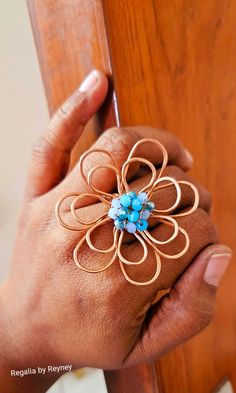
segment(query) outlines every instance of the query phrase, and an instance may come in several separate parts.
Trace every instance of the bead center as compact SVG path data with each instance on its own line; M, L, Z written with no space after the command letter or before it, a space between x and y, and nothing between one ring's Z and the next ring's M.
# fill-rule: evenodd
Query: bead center
M120 230L125 230L130 233L135 233L137 230L141 231L145 231L148 227L148 219L150 216L151 212L155 207L154 203L148 200L148 196L145 192L141 192L137 194L133 191L131 191L124 194L119 197L112 200L112 204L109 210L108 215L114 222L115 227Z

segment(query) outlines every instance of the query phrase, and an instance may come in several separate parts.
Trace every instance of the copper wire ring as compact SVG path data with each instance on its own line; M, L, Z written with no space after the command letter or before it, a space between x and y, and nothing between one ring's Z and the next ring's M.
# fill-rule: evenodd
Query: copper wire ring
M61 225L67 229L75 231L85 232L78 242L73 253L74 261L78 267L86 272L93 273L103 272L110 267L118 257L121 270L125 279L131 284L139 286L149 285L155 282L159 276L161 271L161 258L174 259L179 259L186 253L190 245L190 241L189 236L185 229L179 226L176 218L186 216L193 213L198 207L199 203L199 194L197 188L191 183L187 181L178 181L169 176L163 176L163 172L167 165L168 161L168 155L166 150L162 144L158 141L153 139L145 138L137 142L131 150L127 159L120 169L116 163L112 154L102 149L89 150L81 156L79 164L79 170L88 188L92 190L92 193L70 193L60 198L56 205L55 210L57 219ZM113 242L111 246L106 249L100 249L92 244L91 235L98 228L113 220L105 212L93 220L87 221L81 219L76 208L78 201L86 197L93 197L99 199L104 205L111 207L112 199L121 197L122 193L131 191L127 179L127 175L130 163L138 162L149 167L151 171L151 178L148 183L140 192L146 192L149 200L158 191L170 187L175 187L176 193L176 198L173 204L168 208L160 210L156 208L152 212L150 218L154 218L161 223L173 227L173 233L165 240L159 240L153 237L148 230L137 230L134 234L136 241L139 242L143 249L143 256L137 261L131 261L126 259L122 254L121 250L124 234L124 230L119 230L113 227ZM144 282L136 281L129 277L125 267L127 265L133 266L134 270L136 265L144 265L148 257L149 248L153 249L156 260L156 270L152 278ZM113 194L97 189L92 183L95 172L102 168L113 170L116 175L118 193ZM96 269L91 269L86 267L81 264L79 251L85 242L91 251L103 254L111 254L111 258L103 267ZM156 168L149 160L135 155L137 149L141 144L150 143L156 146L161 150L163 157L163 161L158 174ZM182 213L174 213L174 211L179 205L182 194L180 185L188 186L192 189L194 198L193 206L188 210ZM185 243L182 250L172 255L162 251L157 247L160 245L167 245L174 241L180 232L184 237ZM96 165L85 174L84 167L85 160L89 155L94 153L99 153L107 156L109 162L101 165ZM70 205L70 209L73 219L81 226L71 225L65 222L62 218L60 210L63 202L69 197L73 197L73 201ZM160 184L163 182L168 182L165 184Z

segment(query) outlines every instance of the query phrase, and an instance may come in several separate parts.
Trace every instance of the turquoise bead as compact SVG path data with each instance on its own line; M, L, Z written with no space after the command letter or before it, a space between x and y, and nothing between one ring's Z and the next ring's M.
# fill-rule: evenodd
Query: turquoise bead
M151 214L151 212L155 207L154 203L148 200L147 193L141 192L137 194L133 191L130 191L118 197L114 197L111 203L111 207L108 212L109 217L114 220L114 225L116 229L123 231L124 229L128 232L134 234L137 230L141 231L145 231L148 227L148 221L147 221Z
M120 202L122 206L127 208L128 207L131 205L131 199L127 194L123 194L120 199Z
M155 207L154 203L152 201L148 201L146 204L146 209L150 211L154 209Z
M140 211L142 209L142 205L140 200L138 198L134 198L136 199L133 199L132 204L132 208L137 211Z
M138 211L131 211L132 212L128 215L128 219L130 222L134 222L138 221L139 217L139 215Z
M127 194L131 199L132 200L137 197L137 194L133 191L128 192Z
M118 219L117 218L114 222L115 227L120 230L123 230L125 226L124 221L122 221Z
M125 227L126 230L130 233L135 233L136 231L136 225L134 223L130 222L128 222Z
M147 220L150 216L151 212L148 210L143 210L141 214L141 218Z
M142 192L138 194L138 198L141 202L142 203L146 202L147 200L147 194L144 192Z
M112 207L112 208L109 209L108 215L112 220L113 218L113 220L117 218L118 214L118 213L117 209Z
M128 213L126 209L121 209L123 208L119 209L118 210L117 215L119 219L123 220L123 219L127 218L128 214Z
M136 223L136 226L139 231L145 231L148 227L148 222L146 220L142 219Z
M120 208L121 206L120 199L116 198L115 197L112 201L112 207L116 208Z

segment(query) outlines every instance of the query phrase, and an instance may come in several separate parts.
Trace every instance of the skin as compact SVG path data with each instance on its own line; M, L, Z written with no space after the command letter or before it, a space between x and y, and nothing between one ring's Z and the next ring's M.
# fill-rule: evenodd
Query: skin
M217 287L205 281L204 276L208 262L212 255L230 255L230 249L217 243L217 232L208 214L211 204L209 192L196 183L200 194L200 205L193 215L179 218L180 225L188 231L191 243L189 251L177 261L163 260L161 274L158 280L150 286L138 287L131 285L124 279L117 261L105 272L98 274L90 274L77 269L72 256L73 250L79 239L78 232L69 231L59 225L55 217L54 208L57 201L61 196L71 191L82 192L89 191L79 173L78 165L68 174L71 152L89 119L96 113L106 97L108 85L106 75L96 72L96 82L86 92L83 86L75 92L53 117L47 130L34 146L9 276L0 288L0 337L1 341L0 356L0 392L44 392L59 377L51 375L16 378L10 377L10 369L24 369L40 366L71 364L75 367L89 366L110 369L125 367L139 363L154 360L200 331L209 324L213 313ZM162 142L169 154L169 162L166 174L181 180L190 180L186 172L192 165L192 160L176 137L164 131L145 127L112 128L104 132L93 147L102 147L112 152L119 166L122 165L134 143L143 137L156 138ZM95 186L111 193L115 187L115 179L109 170L105 169L95 178ZM80 257L83 264L95 262L98 267L107 262L110 256L97 254L85 247L81 251ZM131 189L138 189L147 182L148 174L141 167L133 166L130 175ZM150 253L146 266L127 270L137 280L153 275L154 255ZM131 236L127 236L124 247L127 258L139 259L141 251L140 246ZM79 211L91 220L101 207L88 198L78 205ZM140 154L154 163L158 169L161 163L161 154L149 145L140 149ZM97 230L97 239L102 239L104 249L111 244L112 222ZM185 209L193 203L192 193L183 187L183 199L180 209ZM169 228L162 224L151 228L154 237L167 236ZM173 200L173 191L161 190L158 196L159 204ZM105 158L97 152L88 163L88 167L104 162ZM159 290L171 288L170 292L154 305L152 304ZM181 240L176 243L168 245L164 251L174 254ZM65 211L66 218L70 221L70 213Z

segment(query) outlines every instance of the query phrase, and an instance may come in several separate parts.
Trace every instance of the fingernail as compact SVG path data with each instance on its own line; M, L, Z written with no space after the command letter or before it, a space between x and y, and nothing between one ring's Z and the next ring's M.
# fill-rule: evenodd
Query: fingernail
M88 92L96 85L99 78L99 72L97 70L93 70L84 80L80 86L79 89L80 92L86 93Z
M190 166L192 166L194 160L192 154L188 151L190 150L185 149L185 152L187 160L188 161Z
M204 275L204 279L207 283L216 287L218 287L221 280L228 266L232 256L232 253L230 249L225 247L222 251L217 251L217 253L211 255L208 261L208 264Z

